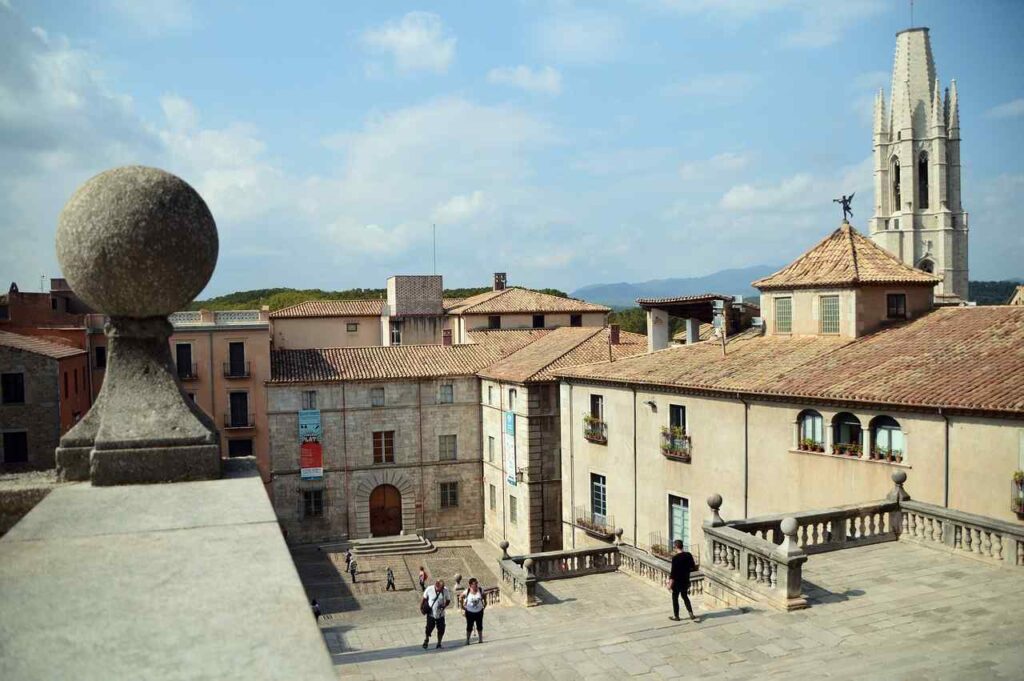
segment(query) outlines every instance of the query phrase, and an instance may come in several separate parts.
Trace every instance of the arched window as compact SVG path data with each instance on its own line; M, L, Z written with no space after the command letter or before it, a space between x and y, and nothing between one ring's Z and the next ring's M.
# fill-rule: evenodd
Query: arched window
M925 272L930 273L934 273L934 264L930 259L925 259L918 265L919 269Z
M898 157L893 157L891 164L890 176L891 178L891 194L892 204L891 208L892 212L899 212L901 208L900 177L900 166Z
M899 423L890 416L883 415L875 417L871 422L872 445L871 458L898 462L903 460L904 450L904 437Z
M918 207L921 209L927 209L929 205L929 189L928 166L928 156L926 152L922 152L919 157L918 162Z
M813 451L824 452L823 425L823 420L821 414L817 411L808 409L801 412L798 417L798 425L799 429L798 438L798 448L805 451Z
M861 456L862 448L861 425L859 420L854 414L843 412L836 415L832 420L833 436L833 455Z

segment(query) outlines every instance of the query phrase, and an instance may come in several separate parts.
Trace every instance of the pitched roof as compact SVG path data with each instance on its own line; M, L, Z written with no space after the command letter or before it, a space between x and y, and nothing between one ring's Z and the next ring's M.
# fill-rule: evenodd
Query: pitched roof
M472 343L449 346L437 345L413 345L382 347L355 347L299 350L276 350L271 353L271 384L355 380L402 379L473 375L479 370L550 331L529 329L472 333Z
M940 277L907 266L886 250L861 234L845 221L840 227L785 268L768 276L753 282L753 286L762 290L835 286L852 286L870 284L907 284L934 285L942 281Z
M636 303L640 306L645 306L662 304L712 302L719 300L726 301L733 301L735 296L717 293L704 293L700 294L676 296L656 298L637 298Z
M85 351L76 347L32 336L28 336L7 332L0 331L0 346L33 353L57 359L85 354Z
M705 341L711 339L714 334L714 326L710 323L700 323L698 331L698 337L699 341ZM672 340L678 342L686 342L686 329L684 327L672 336Z
M553 330L548 334L478 372L480 376L497 380L523 383L555 380L554 371L565 367L609 360L609 353L615 360L647 351L646 336L628 332L620 332L620 342L615 345L608 345L609 331L607 327L563 327Z
M918 319L856 339L760 336L752 329L730 338L724 358L719 343L704 343L682 346L618 361L560 370L557 375L572 378L654 385L704 391L815 399L840 402L954 409L1021 416L1024 411L1024 307L988 306L939 308Z
M270 314L270 318L275 319L325 317L380 316L386 301L382 299L353 299L349 300L311 300L277 310Z
M567 313L584 312L611 312L608 307L576 299L562 297L518 287L511 287L496 291L489 291L467 298L449 311L453 314Z

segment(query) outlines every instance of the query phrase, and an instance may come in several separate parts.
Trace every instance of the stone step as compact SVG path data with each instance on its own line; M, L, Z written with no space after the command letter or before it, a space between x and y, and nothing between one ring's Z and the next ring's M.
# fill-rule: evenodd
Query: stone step
M351 549L354 556L369 556L415 554L431 553L436 550L430 541L417 535L400 535L398 536L354 540L351 544Z

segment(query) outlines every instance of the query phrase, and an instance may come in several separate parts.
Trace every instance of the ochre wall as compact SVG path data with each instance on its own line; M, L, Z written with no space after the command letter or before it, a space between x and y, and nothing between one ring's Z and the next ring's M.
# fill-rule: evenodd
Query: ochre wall
M381 345L380 317L375 316L364 317L332 317L312 318L272 319L273 339L275 349L303 349L341 347L364 347ZM349 323L358 323L358 330L354 332L346 331Z

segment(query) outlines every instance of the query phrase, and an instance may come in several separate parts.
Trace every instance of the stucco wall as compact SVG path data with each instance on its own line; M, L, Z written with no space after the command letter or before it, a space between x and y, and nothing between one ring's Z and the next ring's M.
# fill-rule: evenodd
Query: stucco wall
M893 321L887 318L887 294L894 293L903 293L906 297L907 319L914 319L924 314L933 308L933 290L931 286L923 286L901 287L865 287L858 290L857 295L857 311L858 331L859 335L865 335Z
M376 316L340 317L277 319L272 319L273 339L275 349L305 349L339 347L359 347L378 346L382 345L380 319ZM353 332L347 331L347 325L351 323L358 324L357 331Z
M792 299L792 335L820 335L820 297L826 295L838 295L840 303L840 337L855 338L872 332L892 321L887 318L887 293L905 293L908 319L917 318L932 308L932 290L930 286L886 287L867 286L855 288L815 289L800 289L789 291L772 291L761 294L761 308L767 334L784 335L777 331L775 321L775 299L788 297Z
M533 314L501 314L501 329L533 328ZM462 316L465 329L469 331L476 329L487 329L489 325L489 315L466 314ZM550 313L544 315L544 327L549 328L570 326L571 318L571 313ZM606 317L605 313L582 313L582 326L588 327L599 326L604 326Z

